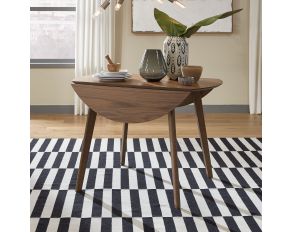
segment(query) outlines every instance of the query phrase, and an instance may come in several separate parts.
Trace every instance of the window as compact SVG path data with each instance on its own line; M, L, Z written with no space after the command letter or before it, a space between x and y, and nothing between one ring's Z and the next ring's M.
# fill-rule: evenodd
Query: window
M76 0L31 0L30 15L30 61L32 67L74 67L75 55L75 22Z

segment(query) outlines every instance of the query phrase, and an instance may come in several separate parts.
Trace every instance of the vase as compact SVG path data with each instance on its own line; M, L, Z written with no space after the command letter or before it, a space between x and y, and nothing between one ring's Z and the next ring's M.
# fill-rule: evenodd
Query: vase
M173 80L177 80L177 78L182 76L181 67L181 66L189 64L188 63L188 44L185 38L184 37L168 36L164 41L163 48L164 56L166 63L167 71L167 75Z
M141 76L146 80L150 82L159 81L166 76L167 72L166 65L162 52L160 49L146 49L142 58L140 65L139 71Z

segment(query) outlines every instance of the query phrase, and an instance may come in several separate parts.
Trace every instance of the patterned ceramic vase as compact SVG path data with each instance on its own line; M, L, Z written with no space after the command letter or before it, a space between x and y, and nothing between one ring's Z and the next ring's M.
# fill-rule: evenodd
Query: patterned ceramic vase
M184 37L180 37L168 36L164 41L163 50L167 68L167 74L171 79L176 80L177 80L177 78L182 76L181 70L181 66L183 65L187 65L188 63L188 43L187 43L185 38Z

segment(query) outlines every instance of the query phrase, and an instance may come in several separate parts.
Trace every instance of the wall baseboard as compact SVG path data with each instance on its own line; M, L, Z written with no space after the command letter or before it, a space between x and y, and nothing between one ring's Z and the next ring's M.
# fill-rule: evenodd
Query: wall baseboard
M74 106L72 105L31 105L30 108L30 113L33 114L73 114L74 112ZM205 105L204 107L204 111L208 113L249 113L249 106L247 105ZM186 106L180 107L176 109L176 112L179 113L194 112L194 106L192 105L188 105Z
M247 105L204 105L203 108L204 108L204 112L209 113L249 113L249 106ZM194 112L195 109L194 108L193 104L191 104L189 105L177 108L176 111L176 112L180 113L179 112L187 113L185 112Z
M74 114L74 106L72 105L31 105L30 108L30 113L35 114Z

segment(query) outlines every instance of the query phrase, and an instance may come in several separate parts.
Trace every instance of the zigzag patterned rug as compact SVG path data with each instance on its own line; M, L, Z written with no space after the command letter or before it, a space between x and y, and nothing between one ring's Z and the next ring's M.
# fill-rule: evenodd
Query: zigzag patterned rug
M120 167L119 160L120 139L98 139L92 140L89 160L86 171L84 183L85 191L81 194L74 191L80 157L79 152L82 139L31 139L31 164L30 168L31 184L30 196L31 212L31 231L120 231L130 232L135 231L197 231L201 232L208 231L261 231L261 201L262 197L261 138L219 138L209 139L209 144L214 177L211 181L205 174L202 152L199 143L199 139L179 138L178 143L179 173L180 182L181 210L175 209L173 203L171 176L171 163L168 139L147 139L128 139L128 152L126 158L126 167Z

